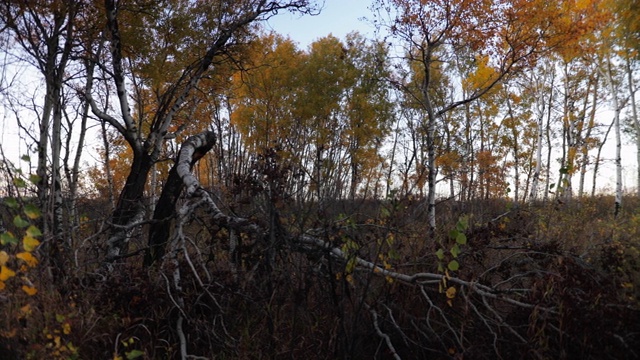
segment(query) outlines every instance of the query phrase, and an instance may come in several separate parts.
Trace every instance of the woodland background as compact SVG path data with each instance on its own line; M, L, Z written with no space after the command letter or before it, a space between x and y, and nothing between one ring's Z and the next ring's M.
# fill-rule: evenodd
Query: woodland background
M634 0L485 0L374 0L365 19L376 31L375 39L354 32L341 39L327 34L303 49L291 39L265 29L264 21L285 11L310 17L322 10L322 3L305 0L197 0L5 1L0 4L0 95L5 125L20 135L0 145L0 310L0 359L170 358L453 359L635 359L640 357L640 250L640 128L636 96L640 42L640 4ZM637 147L637 184L633 193L623 193L621 151L624 142ZM598 192L606 142L615 143L615 186L610 193ZM18 160L5 155L8 146L28 149Z

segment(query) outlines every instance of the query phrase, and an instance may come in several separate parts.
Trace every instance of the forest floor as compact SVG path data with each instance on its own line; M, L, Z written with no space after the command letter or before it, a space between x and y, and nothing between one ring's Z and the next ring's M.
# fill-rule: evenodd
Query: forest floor
M104 235L87 224L81 240L75 241L65 274L52 274L44 263L29 272L37 294L29 294L0 273L0 280L8 282L0 295L0 359L163 359L187 357L194 359L506 359L640 359L640 198L625 197L622 214L613 218L613 198L604 196L561 203L555 202L515 205L506 200L487 200L464 203L449 201L440 203L437 232L429 232L422 202L415 199L380 201L342 201L318 207L289 208L279 203L280 230L265 233L263 238L233 233L211 222L203 212L189 222L184 250L170 261L147 268L142 266L142 253L127 258L104 277L96 259L104 248ZM100 205L84 203L88 223L99 218ZM146 247L143 231L130 246L133 252ZM247 218L259 221L260 210L246 206ZM315 247L299 239L311 236L327 246ZM230 238L237 238L240 250L230 255ZM5 245L2 250L10 255L19 251Z

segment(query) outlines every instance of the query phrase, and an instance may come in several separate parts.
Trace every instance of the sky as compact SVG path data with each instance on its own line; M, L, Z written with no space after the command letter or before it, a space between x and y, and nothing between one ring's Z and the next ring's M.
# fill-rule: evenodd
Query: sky
M369 9L372 1L368 0L326 0L320 14L315 16L294 14L288 12L279 14L271 18L266 25L266 28L287 36L299 44L303 48L307 46L316 40L331 34L343 40L347 34L356 30L362 34L368 36L373 36L374 30L372 25L361 19L363 17L371 18L371 12Z

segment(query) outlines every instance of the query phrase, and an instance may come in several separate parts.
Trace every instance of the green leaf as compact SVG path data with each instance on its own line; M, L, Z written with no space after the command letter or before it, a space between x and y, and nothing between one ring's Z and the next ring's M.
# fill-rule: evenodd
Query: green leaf
M18 215L16 215L13 220L13 224L17 227L20 228L24 228L28 226L29 226L29 222L23 219Z
M459 231L454 229L454 230L449 231L449 233L448 234L451 239L456 239L459 233Z
M456 238L456 240L457 244L464 245L467 243L467 238L465 234L460 232Z
M128 360L130 360L135 359L144 355L144 352L140 350L133 350L129 352L125 352L125 355Z
M39 228L33 225L32 225L27 228L26 233L30 236L36 238L34 237L38 237L42 236L42 233Z
M456 230L458 230L460 232L464 232L468 227L468 218L465 216L459 219L456 225Z
M33 204L27 204L26 206L25 204L24 212L27 216L29 218L33 220L39 218L41 215L40 209L35 205Z
M452 257L457 258L460 253L460 249L457 243L451 248L450 253L454 256Z
M18 203L16 199L14 198L6 198L4 201L6 205L10 208L15 209L18 207Z
M29 162L30 160L30 156L26 155L24 155L21 157L21 161L22 160L26 162Z
M436 251L436 256L437 256L439 260L443 260L444 258L444 250L441 248Z
M26 186L26 182L21 178L14 178L14 185L19 188L25 188Z
M60 314L56 314L55 317L56 317L56 321L59 323L60 323L64 322L66 318L65 316Z
M14 235L10 232L6 232L1 234L0 235L0 243L3 245L12 244L16 244L18 243L18 239L14 237Z
M453 271L457 271L458 270L460 266L458 262L456 260L452 260L447 266L449 270Z
M41 177L37 175L33 174L32 173L29 177L29 181L33 184L35 185L39 183L41 181Z

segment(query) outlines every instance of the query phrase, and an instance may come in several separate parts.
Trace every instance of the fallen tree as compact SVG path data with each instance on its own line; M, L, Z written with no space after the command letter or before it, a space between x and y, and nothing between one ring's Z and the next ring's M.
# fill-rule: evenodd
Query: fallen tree
M339 277L340 288L333 288L329 297L345 311L344 298L348 300L353 319L364 319L362 310L366 310L371 333L379 339L378 351L396 359L432 356L449 356L459 358L487 358L521 356L528 358L546 358L560 354L565 358L638 358L633 346L638 339L638 333L619 325L638 318L638 307L618 303L615 293L618 285L580 258L548 244L538 245L486 248L499 255L480 272L468 273L447 270L424 271L435 267L438 257L430 256L420 263L395 265L410 271L398 271L381 259L381 250L367 252L364 244L356 246L345 245L348 241L334 241L323 236L324 229L310 230L295 234L278 229L278 236L284 236L277 250L282 258L307 263L306 268L317 280L332 283ZM245 281L258 281L260 268L267 253L269 233L275 231L251 219L225 214L216 203L212 194L203 188L190 170L199 150L207 146L211 134L205 133L193 137L184 143L174 169L181 180L184 188L184 201L177 210L169 251L162 267L168 294L178 313L173 326L179 338L181 359L191 357L185 322L195 321L189 314L184 282L195 283L200 290L198 297L208 297L215 306L220 331L217 339L223 348L237 350L241 340L233 336L225 324L228 308L220 304L219 296L209 289L220 285L208 269L202 250L186 229L195 217L205 217L212 226L228 230L230 242L229 251L233 253L237 236L247 236L257 244L261 243L262 259L244 273ZM298 274L281 261L281 275L294 283ZM275 296L275 286L268 274L260 280L267 282L271 296ZM352 330L361 329L363 323L354 321ZM359 346L355 340L342 350ZM364 258L368 253L375 260Z

